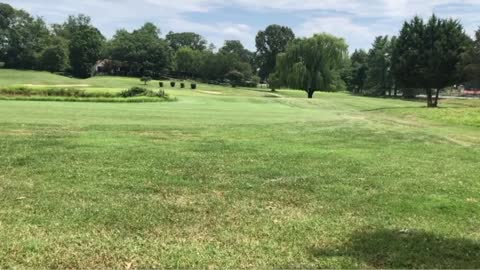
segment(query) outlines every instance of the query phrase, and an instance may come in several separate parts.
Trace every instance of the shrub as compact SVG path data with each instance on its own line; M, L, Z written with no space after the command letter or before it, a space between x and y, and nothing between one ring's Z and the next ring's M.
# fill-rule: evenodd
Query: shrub
M16 88L10 88L0 89L0 95L15 96L39 96L62 97L69 97L92 98L103 97L108 98L116 96L112 93L104 92L87 92L83 89L65 88L55 88L35 89L24 87L20 87Z
M185 83L183 82L180 83L180 88L185 88Z
M164 87L164 83L163 82L159 82L159 87L162 88Z
M150 91L144 88L138 87L133 87L129 89L121 92L119 95L124 98L133 97L145 95Z
M270 88L272 92L274 92L281 87L281 83L280 78L277 73L271 73L268 79L268 83Z
M176 84L176 82L172 82L174 81L170 82L170 86L174 88Z
M159 97L164 98L168 96L165 92L164 90L154 91L153 91L150 90L145 93L145 96L152 97Z
M226 74L226 78L230 81L231 86L234 87L238 86L242 84L244 80L244 75L240 72L236 70L233 70Z
M148 82L152 80L152 78L148 76L145 76L140 79L143 83L144 81L144 83L146 86Z
M197 88L197 84L195 83L191 83L191 89L194 90Z

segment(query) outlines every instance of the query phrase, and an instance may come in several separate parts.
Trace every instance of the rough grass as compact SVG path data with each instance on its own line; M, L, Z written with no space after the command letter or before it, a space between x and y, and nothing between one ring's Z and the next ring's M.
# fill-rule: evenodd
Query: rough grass
M126 104L0 101L0 239L0 268L352 268L477 268L480 264L480 187L478 165L480 161L480 130L478 126L437 116L438 112L455 114L455 110L474 108L476 102L466 101L437 110L425 109L423 103L349 96L345 94L319 93L314 100L306 100L302 92L278 91L279 98L264 97L269 93L259 90L231 89L201 85L201 90L220 93L214 94L166 89L180 98L178 102L157 104ZM452 118L467 119L463 114Z

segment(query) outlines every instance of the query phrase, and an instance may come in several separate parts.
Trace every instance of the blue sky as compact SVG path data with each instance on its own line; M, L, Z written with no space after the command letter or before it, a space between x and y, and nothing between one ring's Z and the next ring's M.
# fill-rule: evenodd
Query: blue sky
M68 15L81 13L91 16L95 25L108 37L112 36L117 29L124 28L130 30L137 28L147 21L152 22L159 26L164 34L170 31L191 31L199 33L218 47L222 45L224 40L231 39L241 40L247 48L254 50L256 33L272 23L290 26L298 36L310 36L315 33L326 32L346 38L351 50L362 48L368 49L375 36L397 34L403 21L415 15L427 17L434 13L444 17L449 17L461 20L468 34L472 35L480 25L480 0L320 0L170 0L0 0L18 8L22 8L35 15L43 17L50 23L63 22Z

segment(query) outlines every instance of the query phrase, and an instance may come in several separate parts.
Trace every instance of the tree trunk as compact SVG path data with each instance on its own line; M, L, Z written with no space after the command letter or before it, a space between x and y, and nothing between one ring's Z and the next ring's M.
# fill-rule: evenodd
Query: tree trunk
M389 88L388 89L388 94L390 98L392 95L392 91L391 87Z
M428 88L430 89L426 89L427 101L427 108L428 106L430 108L435 107L435 105L433 101L432 90L432 89Z
M398 88L395 84L394 91L394 97L397 97L398 95Z
M438 107L438 101L439 97L440 89L436 89L435 99L434 102L434 106L432 107Z
M312 99L315 91L310 89L310 90L307 91L308 97L308 99Z

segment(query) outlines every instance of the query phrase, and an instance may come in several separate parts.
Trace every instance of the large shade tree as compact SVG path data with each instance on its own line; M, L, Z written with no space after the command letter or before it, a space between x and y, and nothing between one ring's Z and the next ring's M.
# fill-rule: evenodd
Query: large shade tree
M68 68L69 64L68 57L68 47L64 39L58 37L54 37L49 45L45 48L41 54L40 59L40 66L45 70L52 72L60 72L64 71Z
M137 76L156 76L163 75L172 69L173 53L166 41L160 38L160 30L153 23L146 23L139 29L129 32L126 30L119 30L108 44L108 53L109 58L126 66L128 70L127 74Z
M433 15L428 22L424 22L420 17L416 17L409 22L405 23L396 42L394 50L396 62L393 66L394 75L397 83L405 88L416 88L423 89L427 97L427 107L438 107L438 102L439 94L442 89L455 84L459 79L459 75L457 67L461 60L462 55L466 50L469 40L462 26L458 21L450 19L441 19Z
M257 63L260 68L259 76L263 79L267 79L272 72L274 71L278 54L279 54L285 51L289 43L296 38L292 30L288 27L277 25L270 25L263 31L258 32L256 39L256 46L257 50L256 55L256 59Z
M169 32L166 36L166 40L171 48L176 51L183 47L188 47L194 50L198 50L202 51L207 49L207 41L200 35L196 33L190 32L183 32L179 33Z
M81 78L89 78L93 73L92 69L96 62L101 58L101 54L105 41L105 39L98 29L89 25L82 25L72 34L69 46L69 54L71 70L73 76Z
M90 17L81 14L77 16L69 16L65 23L53 25L53 31L57 38L63 39L68 47L68 52L71 72L74 77L84 78L90 77L93 73L93 67L98 60L102 57L102 53L105 45L105 38L97 28L92 25Z
M191 49L190 47L182 47L176 52L175 57L175 70L184 76L189 77L200 77L200 69L203 63L204 55L209 54L206 52Z
M10 68L27 69L33 69L42 68L38 66L39 56L48 43L51 35L44 21L40 18L35 18L23 10L17 10L7 4L0 3L0 62L4 62L6 67Z
M220 54L221 53L229 53L237 55L240 60L244 62L251 63L252 63L253 57L253 53L246 49L243 45L239 40L229 40L225 41L224 46L219 49Z
M315 35L310 38L297 39L290 44L285 52L279 55L277 63L277 75L284 86L303 90L307 92L309 98L313 98L314 92L322 90L332 90L338 77L339 72L348 56L348 46L343 38L339 38L329 34L324 33Z

